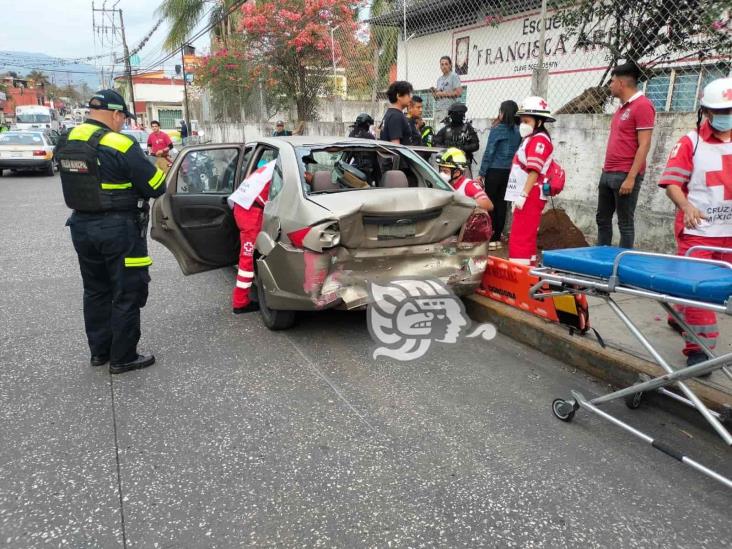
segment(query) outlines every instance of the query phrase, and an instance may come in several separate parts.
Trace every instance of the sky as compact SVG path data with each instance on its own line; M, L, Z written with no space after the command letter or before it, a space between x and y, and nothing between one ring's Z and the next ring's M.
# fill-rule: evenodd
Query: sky
M92 0L0 0L0 11L3 15L0 25L0 50L39 53L65 58L79 58L117 51L121 54L122 46L101 48L92 30ZM125 27L129 49L133 49L152 28L157 20L155 12L161 0L106 0L107 9L117 1L117 8L123 10ZM152 37L140 54L143 69L166 55L161 46L167 29L163 24ZM207 47L208 41L204 36L196 45L199 49ZM171 70L179 59L171 59L166 66ZM111 64L111 57L96 62L102 64ZM105 0L94 0L96 7L100 8Z

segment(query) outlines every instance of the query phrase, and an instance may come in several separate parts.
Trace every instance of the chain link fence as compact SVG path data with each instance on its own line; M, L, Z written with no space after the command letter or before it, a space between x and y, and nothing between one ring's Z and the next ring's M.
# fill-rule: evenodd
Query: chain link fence
M376 119L380 118L386 87L394 80L409 80L423 101L425 119L432 120L454 100L435 97L434 90L442 85L440 59L449 55L463 94L457 99L467 105L469 119L495 118L501 102L509 98L519 103L528 95L544 95L553 111L560 113L612 113L613 107L607 84L613 67L625 61L635 61L642 70L641 90L654 102L658 112L692 112L698 108L698 98L705 83L730 73L732 66L732 24L730 20L730 0L554 0L367 0L360 8L359 40L345 40L336 28L333 33L333 96L351 102L371 102Z

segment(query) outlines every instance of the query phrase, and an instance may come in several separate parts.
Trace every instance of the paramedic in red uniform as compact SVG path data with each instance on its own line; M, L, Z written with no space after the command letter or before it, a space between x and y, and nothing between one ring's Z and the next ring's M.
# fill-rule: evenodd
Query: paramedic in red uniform
M234 314L241 314L258 310L258 303L250 301L250 293L254 278L254 254L256 238L261 229L263 220L263 210L268 199L271 178L271 174L268 179L256 196L249 207L237 202L237 193L232 194L230 199L236 224L240 231L240 237L241 247L235 286L232 293L232 306ZM248 179L259 176L267 172L267 168L273 168L273 166L265 165L259 168ZM246 179L242 184L246 183Z
M493 205L480 184L476 181L469 178L464 175L468 165L467 157L462 150L453 147L449 149L439 157L437 164L442 178L447 182L459 193L470 198L474 199L478 207L488 211L493 211Z
M548 103L541 97L532 96L525 99L516 115L520 118L519 132L523 140L513 160L505 201L513 201L514 207L513 218L509 240L509 260L526 265L536 264L538 230L546 200L541 191L542 180L552 162L553 146L551 138L546 128L546 123L556 121L550 114Z
M732 249L732 192L732 77L714 80L703 89L696 130L681 138L673 149L659 184L677 207L675 231L679 255L684 255L691 246L709 246ZM682 311L686 321L698 336L704 340L709 348L714 349L718 335L716 315L713 311L683 306ZM703 362L707 355L687 336L684 351L689 366ZM712 251L697 251L692 256L732 262L732 254Z

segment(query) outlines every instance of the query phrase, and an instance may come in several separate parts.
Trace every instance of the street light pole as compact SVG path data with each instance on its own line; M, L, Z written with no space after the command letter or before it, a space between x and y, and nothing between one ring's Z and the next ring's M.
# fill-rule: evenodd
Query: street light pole
M125 67L129 88L132 106L132 112L136 117L136 112L134 91L134 87L132 79L132 74L129 50L127 44L123 19L123 14L122 9L119 9L120 25L123 44Z
M182 43L181 49L182 71L184 86L185 115L185 119L188 133L190 134L191 130L190 121L189 101L188 96L187 83L185 63L185 49L186 45Z

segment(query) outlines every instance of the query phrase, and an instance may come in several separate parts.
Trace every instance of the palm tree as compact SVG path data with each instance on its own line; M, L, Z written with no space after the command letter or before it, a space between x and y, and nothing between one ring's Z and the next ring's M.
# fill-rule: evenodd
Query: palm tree
M26 76L27 80L32 81L33 85L40 87L46 87L50 82L49 77L41 71L34 69Z
M170 51L179 49L208 11L209 22L213 25L213 33L226 45L228 37L233 31L233 13L227 16L226 13L236 4L242 4L241 0L163 0L157 11L158 15L168 22L170 26L164 45Z

